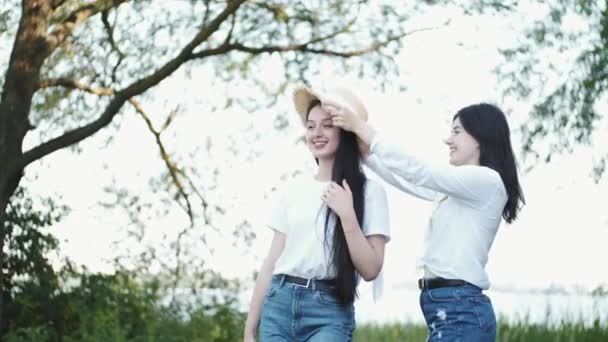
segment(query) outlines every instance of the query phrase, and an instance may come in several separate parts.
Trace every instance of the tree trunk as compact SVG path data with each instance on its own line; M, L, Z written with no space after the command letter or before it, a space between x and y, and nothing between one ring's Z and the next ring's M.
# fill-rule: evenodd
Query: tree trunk
M31 127L28 117L31 108L32 98L38 83L41 66L48 55L47 30L51 9L49 1L39 0L22 0L22 14L5 77L5 81L0 100L0 271L0 291L0 333L6 332L8 320L6 316L4 278L5 256L4 249L6 230L5 224L7 206L22 177L23 169L17 167L19 159L22 155L22 146L25 135Z
M46 142L24 153L22 147L25 135L32 128L29 122L29 116L33 96L39 86L41 66L52 51L66 39L77 25L91 16L115 6L127 0L98 1L82 7L67 18L65 22L52 33L48 34L49 19L53 11L52 4L59 7L62 1L40 0L22 0L22 14L10 57L0 100L0 271L4 269L5 258L4 249L6 230L6 208L22 177L24 168L29 164L59 149L76 143L88 137L109 124L127 100L144 92L168 77L183 64L195 58L203 58L216 54L226 54L225 48L204 50L194 55L194 50L218 30L223 22L233 15L246 0L234 0L228 1L225 8L213 20L209 21L179 53L159 69L116 93L102 114L94 121ZM0 296L0 339L6 330L8 319L3 295ZM6 283L3 271L0 274L0 294L8 293L2 284Z
M4 266L5 257L4 248L6 240L6 212L10 198L17 188L22 175L17 176L19 177L14 177L11 181L0 186L0 252L0 264L2 272L0 272L0 330L0 337L6 334L8 327L8 317L6 317L6 303L5 299L9 298L10 290L6 285L9 283L9 279L5 279Z

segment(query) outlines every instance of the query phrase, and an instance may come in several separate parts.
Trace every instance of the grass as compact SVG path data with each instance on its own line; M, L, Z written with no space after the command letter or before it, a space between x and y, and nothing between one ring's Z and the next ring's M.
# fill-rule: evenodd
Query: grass
M604 342L608 341L608 322L601 322L598 318L591 326L580 323L576 323L564 322L556 325L542 324L532 324L524 321L513 323L499 322L497 342ZM355 342L384 342L425 341L427 334L427 328L423 325L407 323L394 323L383 325L361 325L356 328L354 339Z
M425 341L427 334L427 327L423 325L407 323L390 323L392 324L376 325L358 325L355 331L354 342L364 342L371 341L378 342L401 341Z

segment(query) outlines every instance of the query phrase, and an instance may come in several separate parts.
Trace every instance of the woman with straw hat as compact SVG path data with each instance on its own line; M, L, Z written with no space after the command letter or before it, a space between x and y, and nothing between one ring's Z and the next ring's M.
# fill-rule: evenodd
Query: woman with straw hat
M318 166L316 174L303 176L291 181L282 191L269 223L274 234L268 253L259 272L254 289L245 328L244 338L246 342L255 341L259 329L260 341L269 341L351 341L355 325L353 302L357 294L356 289L360 276L369 281L374 280L374 295L381 289L379 274L383 264L385 244L390 240L388 212L385 192L380 184L367 179L362 171L357 141L354 134L333 126L330 114L321 107L322 99L330 98L348 108L363 120L367 120L367 112L361 101L347 88L337 88L323 94L306 87L297 87L293 94L294 105L306 130L306 143Z

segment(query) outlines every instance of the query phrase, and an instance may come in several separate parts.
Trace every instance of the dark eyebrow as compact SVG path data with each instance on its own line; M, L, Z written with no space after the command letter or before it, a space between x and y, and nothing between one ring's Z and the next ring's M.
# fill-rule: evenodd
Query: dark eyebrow
M453 130L457 129L461 129L463 128L459 125L457 125L452 128Z

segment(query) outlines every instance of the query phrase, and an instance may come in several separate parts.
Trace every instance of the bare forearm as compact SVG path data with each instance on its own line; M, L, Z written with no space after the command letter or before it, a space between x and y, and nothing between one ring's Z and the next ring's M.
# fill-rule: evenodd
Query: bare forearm
M252 296L245 326L245 331L256 335L264 300L265 294L270 284L274 267L274 264L266 260L265 260L257 277Z
M383 261L383 253L376 251L369 241L364 235L356 219L347 218L342 220L342 223L346 240L352 261L359 274L367 281L373 280L381 270Z

